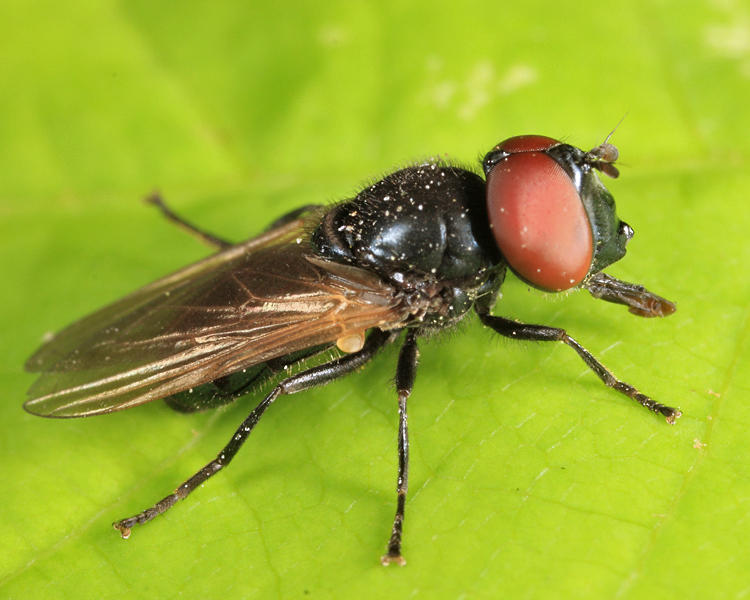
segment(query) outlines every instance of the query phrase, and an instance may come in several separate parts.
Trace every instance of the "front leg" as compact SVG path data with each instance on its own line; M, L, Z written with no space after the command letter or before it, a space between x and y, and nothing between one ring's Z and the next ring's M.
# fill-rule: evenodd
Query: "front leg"
M639 391L633 386L618 379L585 348L574 339L563 329L547 326L521 323L511 320L491 315L487 312L477 309L481 322L503 336L516 339L532 341L560 341L574 349L592 371L608 386L624 394L650 410L663 415L669 424L674 424L677 418L681 416L681 412L677 409L658 403Z
M610 302L626 305L631 313L643 317L663 317L672 314L676 309L675 304L649 291L643 286L619 280L600 271L587 280L584 285L594 297Z

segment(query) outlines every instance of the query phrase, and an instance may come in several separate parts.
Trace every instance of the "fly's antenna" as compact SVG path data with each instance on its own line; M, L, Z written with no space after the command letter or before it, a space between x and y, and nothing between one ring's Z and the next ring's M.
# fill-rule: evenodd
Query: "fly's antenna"
M621 118L616 125L612 130L606 137L602 145L606 145L610 142L609 141L613 135L628 115L627 111Z
M628 113L626 112L610 133L606 137L603 143L589 151L586 155L587 160L592 167L607 175L612 178L617 178L619 175L619 170L614 166L614 162L619 158L619 152L617 147L608 142L624 120Z

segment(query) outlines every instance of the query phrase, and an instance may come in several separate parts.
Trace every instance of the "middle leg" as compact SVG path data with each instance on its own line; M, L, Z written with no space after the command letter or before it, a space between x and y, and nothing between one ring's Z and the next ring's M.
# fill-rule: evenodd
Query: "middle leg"
M408 487L408 469L409 447L407 419L407 399L411 393L415 380L419 354L416 342L416 334L415 330L409 330L400 352L396 376L396 385L398 396L399 418L398 450L399 462L397 482L397 507L391 534L387 548L387 553L381 557L381 563L385 566L393 562L403 566L406 562L401 553L402 538L406 496Z

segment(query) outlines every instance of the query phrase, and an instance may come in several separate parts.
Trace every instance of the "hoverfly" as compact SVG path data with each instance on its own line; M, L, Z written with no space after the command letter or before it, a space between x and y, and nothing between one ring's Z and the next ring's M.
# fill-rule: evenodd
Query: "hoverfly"
M113 524L127 539L133 526L154 519L230 463L268 407L278 398L338 379L371 361L383 347L401 340L395 380L399 412L397 508L383 564L402 563L402 533L408 478L407 402L416 378L419 338L455 325L473 309L483 324L504 336L521 340L561 342L571 347L604 383L674 423L680 410L658 403L616 377L563 329L519 322L490 314L508 268L527 283L550 293L584 287L596 298L628 306L631 313L644 317L669 316L676 306L642 287L613 278L601 270L623 257L634 229L617 217L613 198L597 177L597 170L615 178L617 149L607 142L587 152L548 137L531 135L510 138L494 147L483 159L484 178L468 170L436 160L398 170L364 189L353 198L331 206L306 206L282 217L259 236L235 245L202 231L175 215L157 198L152 199L168 217L218 248L215 254L151 284L73 324L46 343L25 363L28 370L42 373L30 389L26 411L45 417L81 417L113 412L162 398L177 410L195 411L228 403L262 381L275 379L275 386L250 413L217 457L152 507ZM289 375L287 368L337 348L336 357Z

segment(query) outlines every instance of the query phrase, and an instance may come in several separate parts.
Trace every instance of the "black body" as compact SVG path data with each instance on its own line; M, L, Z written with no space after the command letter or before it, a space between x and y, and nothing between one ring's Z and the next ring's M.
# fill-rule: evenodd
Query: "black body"
M391 287L402 303L412 307L406 318L394 326L416 329L420 336L454 325L466 315L480 295L494 298L504 278L506 266L492 239L484 213L485 193L484 181L474 172L439 163L428 163L397 171L363 190L354 199L340 203L326 211L308 240L312 253L321 258L374 271ZM231 401L301 360L324 351L331 346L321 346L309 350L282 356L165 399L170 406L184 412L208 409ZM296 210L275 221L270 228L278 227L299 217L306 212L320 212L325 207L315 205Z
M352 200L342 203L329 211L312 237L313 248L321 257L350 264L376 272L410 302L425 307L408 325L421 328L449 326L462 318L479 295L499 286L505 269L504 262L493 242L485 215L485 190L483 180L472 172L438 163L430 163L400 170L366 188Z

